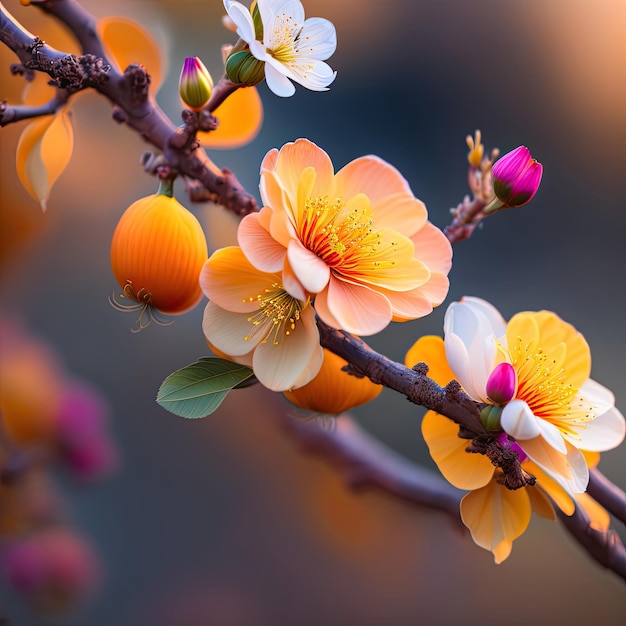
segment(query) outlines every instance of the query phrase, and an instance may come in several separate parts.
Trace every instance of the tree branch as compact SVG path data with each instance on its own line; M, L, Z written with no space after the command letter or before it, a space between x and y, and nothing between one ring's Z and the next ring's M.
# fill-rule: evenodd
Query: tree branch
M421 363L412 370L399 363L393 361L367 347L364 342L344 331L333 329L318 318L321 345L345 359L361 374L368 377L372 382L386 386L406 396L410 401L448 417L457 423L472 436L484 436L490 434L479 420L480 404L475 402L461 390L460 384L453 380L443 389L427 376L428 367Z
M124 123L161 151L167 152L171 168L181 175L199 180L206 190L206 198L220 204L242 216L258 209L256 199L244 189L229 169L217 171L198 142L178 148L174 139L180 131L159 107L150 92L150 77L143 65L133 64L122 73L109 63L103 51L102 43L97 34L95 19L75 0L36 0L31 4L53 15L72 29L85 53L81 56L68 55L49 46L23 28L0 3L0 40L16 53L24 68L48 73L58 86L71 94L91 87L109 99L113 106L113 118L120 123ZM5 125L28 117L28 113L42 115L41 109L24 109L5 105L0 111L0 125ZM216 106L234 91L234 86L223 83L215 97Z
M590 476L587 491L592 498L593 498L624 524L626 524L626 493L618 487L602 474L596 467L590 470Z
M614 530L603 531L593 528L588 517L582 508L577 506L572 516L567 516L557 508L558 515L562 523L569 532L594 560L604 567L612 571L626 581L626 550L621 540Z
M281 419L281 427L302 446L304 451L322 456L338 468L343 475L348 486L355 489L367 486L376 486L396 496L421 506L426 506L445 512L460 525L459 504L463 493L432 472L416 465L389 449L366 433L350 418L346 415L337 418L333 429L323 429L314 421L305 422L282 414Z

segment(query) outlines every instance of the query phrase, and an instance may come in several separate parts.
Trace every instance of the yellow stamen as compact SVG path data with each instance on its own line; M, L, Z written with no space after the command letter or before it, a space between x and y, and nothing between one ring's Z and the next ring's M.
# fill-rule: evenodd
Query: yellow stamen
M512 364L518 375L518 388L516 397L526 402L535 415L552 423L564 434L570 436L578 436L578 430L596 417L594 407L585 406L577 388L567 381L567 371L563 368L556 368L556 361L550 358L540 346L533 349L518 336L515 344L511 350Z
M259 332L264 333L260 343L266 343L270 340L273 345L278 345L281 339L292 334L296 329L297 322L301 319L301 312L308 303L304 303L289 295L280 283L274 283L262 293L244 300L250 302L258 301L259 309L246 320L253 325L250 334L245 336L245 341L250 341Z
M299 226L301 243L319 257L330 267L339 271L349 271L356 268L373 267L379 268L394 266L396 261L392 258L387 258L381 262L381 252L392 253L398 242L391 241L387 251L380 251L382 237L380 232L373 230L373 214L369 206L356 207L348 211L341 197L336 198L332 204L327 195L306 199L302 220Z

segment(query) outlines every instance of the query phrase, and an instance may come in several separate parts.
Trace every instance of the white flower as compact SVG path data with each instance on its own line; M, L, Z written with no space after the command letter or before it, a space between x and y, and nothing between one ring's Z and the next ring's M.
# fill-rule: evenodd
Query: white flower
M295 88L291 81L296 82L311 90L324 92L337 75L324 60L329 58L336 50L336 33L332 22L322 18L304 18L304 8L299 0L256 0L263 27L263 42L255 38L255 27L251 11L236 0L223 0L226 11L236 26L239 37L247 43L253 56L265 64L265 75L268 86L276 95L285 97L293 95Z

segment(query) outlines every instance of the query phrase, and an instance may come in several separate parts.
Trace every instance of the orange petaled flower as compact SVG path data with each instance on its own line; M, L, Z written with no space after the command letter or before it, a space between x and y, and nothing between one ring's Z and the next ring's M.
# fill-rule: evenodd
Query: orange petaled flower
M208 255L206 240L202 227L193 214L184 207L174 198L162 193L158 193L138 200L125 211L114 232L111 248L111 262L114 275L123 290L123 296L137 302L137 306L125 307L117 304L117 308L140 311L138 323L140 330L154 319L153 310L170 315L176 315L186 312L198 303L202 295L199 283L199 274ZM143 320L147 311L149 320Z
M305 138L267 153L262 165L260 190L264 205L261 211L243 218L238 234L239 243L245 255L256 268L268 272L282 272L284 288L293 296L300 299L313 298L317 314L329 325L360 335L372 335L386 327L391 320L404 321L424 316L444 300L449 286L447 275L451 266L451 246L443 233L429 222L425 205L414 197L407 182L396 169L378 157L367 156L356 159L336 173L327 153Z
M210 301L205 309L203 330L209 344L236 362L251 367L261 384L274 391L285 391L308 383L320 370L323 358L314 311L308 299L302 300L293 297L285 290L280 273L264 273L251 265L238 246L217 250L205 264L200 275L200 285Z
M284 392L285 397L296 406L313 412L336 415L366 403L377 397L383 389L382 385L375 384L366 377L357 377L342 370L347 365L347 361L324 347L324 359L321 369L315 378L305 385L296 389Z
M555 514L550 499L567 515L573 514L575 506L573 497L541 468L530 460L516 442L510 440L505 432L499 435L498 442L505 448L511 448L517 452L522 468L537 479L535 486L527 486L514 490L507 488L501 480L502 470L495 467L485 455L467 452L471 440L459 438L459 426L445 416L429 411L422 421L422 432L432 457L447 480L457 488L469 491L461 500L461 516L464 523L469 529L476 544L492 552L497 563L504 561L510 554L513 541L526 530L533 512L545 518L555 520ZM439 385L444 385L456 377L447 362L443 340L438 337L424 337L417 342L407 354L405 361L408 368L421 360L429 364L429 374Z

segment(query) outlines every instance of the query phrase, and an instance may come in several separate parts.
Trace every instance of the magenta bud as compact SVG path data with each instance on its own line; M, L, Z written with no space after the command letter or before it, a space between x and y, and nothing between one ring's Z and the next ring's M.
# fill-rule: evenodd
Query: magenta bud
M486 391L488 398L497 404L504 404L510 401L514 396L516 389L516 374L512 365L506 361L498 365L492 372L486 384Z
M532 157L529 150L525 146L521 146L501 157L493 166L492 171L493 187L495 195L502 204L507 207L519 207L529 202L537 192L542 176L543 166Z

